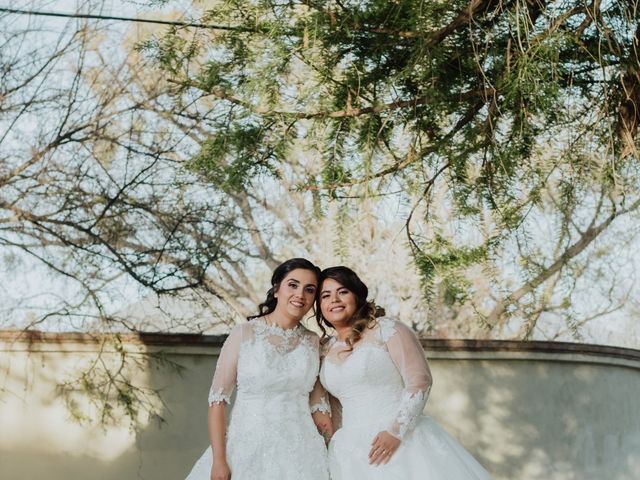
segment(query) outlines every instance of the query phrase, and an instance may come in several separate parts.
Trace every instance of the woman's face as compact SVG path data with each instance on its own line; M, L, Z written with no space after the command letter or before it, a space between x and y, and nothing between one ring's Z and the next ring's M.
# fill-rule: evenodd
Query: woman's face
M320 294L320 307L322 315L332 326L337 327L343 326L348 324L355 313L357 308L356 296L349 290L334 279L329 278L323 281Z
M279 314L298 321L307 314L314 302L317 289L317 278L315 273L309 270L303 269L294 269L286 275L280 283L279 287L274 293L277 303L275 310Z

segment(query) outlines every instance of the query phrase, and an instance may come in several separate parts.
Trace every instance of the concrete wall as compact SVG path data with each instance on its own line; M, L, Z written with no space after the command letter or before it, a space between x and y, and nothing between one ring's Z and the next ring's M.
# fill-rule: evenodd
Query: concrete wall
M594 346L537 342L463 341L424 340L436 382L426 410L475 455L498 480L631 480L640 478L640 351ZM137 428L130 427L123 412L114 406L114 417L124 419L120 424L102 426L95 420L102 408L91 403L84 394L70 392L68 405L60 395L60 385L78 378L88 367L99 373L102 364L96 360L98 350L105 365L120 366L122 357L119 343L110 338L76 334L21 334L0 331L0 480L140 479L151 480L182 479L207 444L206 421L208 386L222 338L181 335L151 335L123 337L122 344L137 365L122 367L133 383L161 391L162 404L151 395L145 397L161 417L139 412ZM178 375L171 363L184 367ZM89 417L78 422L72 415Z

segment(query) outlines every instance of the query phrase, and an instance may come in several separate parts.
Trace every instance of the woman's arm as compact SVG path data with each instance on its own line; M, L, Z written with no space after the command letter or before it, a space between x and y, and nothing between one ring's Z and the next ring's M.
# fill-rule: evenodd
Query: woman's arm
M209 435L213 453L213 462L211 474L211 480L230 480L231 474L226 458L226 445L225 441L226 425L226 404L223 402L213 403L209 408L208 423Z
M323 437L327 444L334 432L331 416L332 415L328 392L326 391L317 377L313 389L310 393L309 398L310 409L313 420L319 432ZM317 336L313 334L315 336L313 345L320 358L320 349L319 340Z
M328 399L328 394L318 379L316 379L316 383L310 395L309 403L313 420L319 432L327 443L333 435L334 431L331 416L331 408Z
M421 345L415 334L404 324L386 319L381 321L380 326L382 339L386 346L392 360L403 378L404 388L396 416L387 430L381 432L374 438L369 455L370 463L375 464L384 464L389 461L399 446L404 435L412 429L418 416L422 414L432 383L432 377Z
M242 341L245 325L234 327L221 349L209 394L208 429L213 455L213 463L211 473L211 480L229 480L232 476L227 462L225 438L226 432L226 407L230 402L232 393L236 386L239 352Z
M406 433L412 429L418 416L422 414L432 385L432 376L422 347L414 332L407 326L399 322L386 321L392 323L386 326L389 330L384 340L392 360L403 378L404 387L401 400L395 419L387 431L401 440Z

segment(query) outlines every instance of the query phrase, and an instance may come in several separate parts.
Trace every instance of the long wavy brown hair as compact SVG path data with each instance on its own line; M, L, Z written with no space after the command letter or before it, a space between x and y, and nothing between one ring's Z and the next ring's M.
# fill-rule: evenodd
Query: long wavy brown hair
M322 333L323 342L327 337L327 328L333 328L331 324L322 316L320 305L321 300L320 295L323 282L328 279L332 279L348 290L353 293L356 299L356 311L350 320L351 332L347 339L345 340L349 351L353 350L354 346L362 337L364 331L368 328L372 328L376 322L376 318L385 315L384 309L378 306L372 301L367 301L368 293L368 288L353 270L345 266L336 266L325 269L321 272L319 283L318 294L316 298L316 320Z

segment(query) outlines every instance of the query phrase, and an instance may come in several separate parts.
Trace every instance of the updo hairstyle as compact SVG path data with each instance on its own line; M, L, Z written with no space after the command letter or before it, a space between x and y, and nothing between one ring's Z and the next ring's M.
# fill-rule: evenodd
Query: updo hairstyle
M298 269L308 270L314 273L320 284L320 268L305 258L292 258L282 263L275 268L271 278L271 287L267 292L266 300L258 306L258 314L246 317L249 320L267 315L271 313L275 310L277 303L277 299L274 295L279 288L281 281L292 271Z

